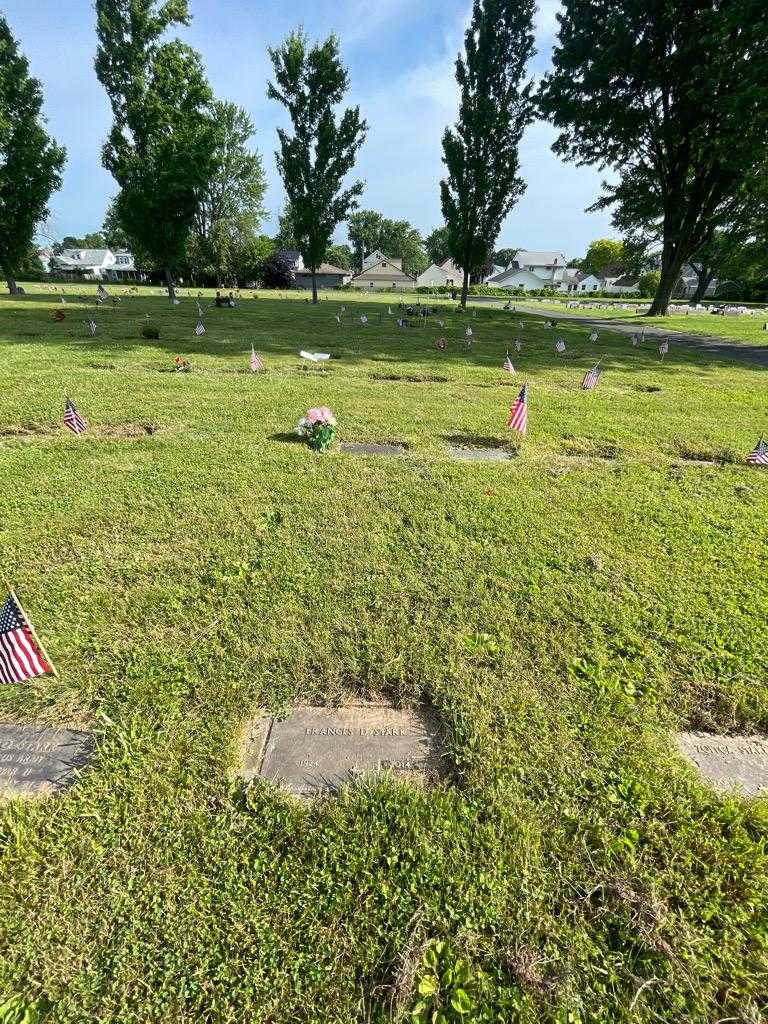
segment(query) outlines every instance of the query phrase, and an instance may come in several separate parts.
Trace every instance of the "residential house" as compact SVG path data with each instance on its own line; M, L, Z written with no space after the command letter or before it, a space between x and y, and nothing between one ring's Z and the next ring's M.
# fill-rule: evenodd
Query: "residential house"
M593 274L588 274L580 279L577 286L577 291L581 293L586 292L598 292L602 291L605 280Z
M362 268L361 272L364 272L369 269L387 259L386 255L379 250L375 250L368 255L364 257L362 263Z
M385 258L374 265L369 267L358 274L352 279L352 286L367 290L412 290L416 284L416 278L402 271L402 258Z
M503 288L514 290L533 291L550 289L565 292L577 291L579 272L574 268L568 267L566 257L561 253L550 251L541 251L518 250L514 260L507 269L494 275L487 283Z
M418 276L415 284L420 287L460 287L463 282L463 271L457 267L454 260L450 258L439 264L433 264Z
M685 264L682 269L679 281L675 290L675 294L685 298L691 298L696 293L698 286L698 278L690 264ZM706 290L705 297L713 297L716 293L720 282L716 278L711 281Z
M625 274L614 278L607 278L603 279L603 286L602 290L608 295L621 294L639 294L639 277Z
M323 262L316 270L316 283L318 288L327 289L340 287L349 283L353 277L352 272ZM303 268L294 270L293 276L295 289L312 289L312 274L310 269Z
M143 275L137 270L133 255L124 251L113 252L109 249L64 249L60 255L52 254L49 263L49 273L69 275L87 280L102 280L115 282L143 280Z
M277 249L275 255L286 261L289 265L292 272L304 270L303 258L298 250L288 249Z

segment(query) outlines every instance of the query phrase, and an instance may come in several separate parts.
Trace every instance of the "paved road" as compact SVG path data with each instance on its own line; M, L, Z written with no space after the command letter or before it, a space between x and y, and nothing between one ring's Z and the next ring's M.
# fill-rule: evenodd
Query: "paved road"
M652 325L645 325L617 320L571 315L519 304L513 301L516 312L537 316L549 320L563 320L627 334L635 333L644 326L646 337L668 338L673 343L686 345L699 350L712 356L733 359L768 369L768 345L752 346L717 338L710 338L663 329Z

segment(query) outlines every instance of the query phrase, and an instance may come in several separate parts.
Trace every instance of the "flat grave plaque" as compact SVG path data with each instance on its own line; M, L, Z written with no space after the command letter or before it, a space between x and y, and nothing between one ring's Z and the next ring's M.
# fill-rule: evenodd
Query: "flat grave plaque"
M0 796L34 796L58 792L73 783L77 770L85 766L90 759L93 747L92 737L87 733L73 730L48 728L27 724L0 724Z
M360 455L369 455L392 456L405 454L406 450L405 446L401 444L366 442L358 442L351 441L347 442L341 442L339 447L341 452L345 454Z
M449 451L452 457L457 460L464 461L487 461L491 462L512 460L513 456L510 452L498 448L476 447L468 447L450 446Z
M729 791L740 791L746 796L768 795L768 736L756 735L739 737L714 735L701 732L683 732L676 734L675 741L680 753L695 766L701 776L718 790Z
M260 718L246 730L243 754L243 776L248 781L260 778L280 784L294 794L305 797L334 792L343 784L366 775L388 773L414 780L428 780L441 774L437 726L426 713L403 710L380 704L366 704L337 708L315 707L296 707L286 719Z

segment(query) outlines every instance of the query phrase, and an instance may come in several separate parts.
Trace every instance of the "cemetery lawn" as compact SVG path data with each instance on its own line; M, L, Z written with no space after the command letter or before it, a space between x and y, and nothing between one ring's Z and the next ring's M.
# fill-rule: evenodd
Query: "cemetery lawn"
M681 726L727 733L768 729L766 524L768 473L743 464L766 423L764 371L674 346L667 360L606 331L593 346L583 325L562 324L568 351L559 359L544 323L524 327L522 354L512 348L521 319L493 308L462 315L444 306L445 325L396 330L384 299L332 295L314 309L298 297L245 299L233 310L205 309L206 335L196 339L194 299L172 308L154 292L101 309L39 293L0 302L0 466L0 559L62 674L0 690L2 719L64 724L93 731L97 753L75 787L53 800L5 802L0 809L0 999L16 999L1 1021L22 1021L22 1006L53 1023L277 1024L411 1021L546 1024L759 1021L768 1009L768 802L715 795L676 756L670 734ZM261 784L246 791L236 777L237 741L245 720L259 711L374 697L434 708L444 728L449 780L427 791L392 781L361 784L333 800L304 805ZM403 442L408 454L390 459L314 454L291 435L300 416L315 403L334 409L343 439ZM465 464L448 458L448 444L504 445L519 456L506 464ZM504 429L507 412L524 379L530 384L529 434L519 446ZM81 439L60 426L65 391L91 424ZM332 353L326 373L300 365L300 348ZM600 356L605 373L594 393L579 390L581 376ZM368 327L336 324L340 303L371 318ZM161 331L158 342L139 337L147 312ZM192 360L189 375L169 373L175 354ZM247 373L252 343L268 372ZM459 342L469 321L477 339L468 353ZM500 370L508 346L519 375ZM93 339L81 323L92 314L99 328Z
M768 331L764 330L764 325L768 320L768 315L729 317L709 313L689 314L675 314L665 317L647 317L632 310L612 309L568 309L564 303L552 302L527 302L521 297L517 304L532 310L541 308L542 315L551 310L576 318L621 320L641 326L652 326L681 333L721 339L747 345L768 346Z

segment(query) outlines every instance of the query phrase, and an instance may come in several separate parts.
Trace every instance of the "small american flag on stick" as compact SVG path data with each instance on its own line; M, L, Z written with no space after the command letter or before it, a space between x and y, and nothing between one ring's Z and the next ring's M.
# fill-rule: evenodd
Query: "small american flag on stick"
M748 454L746 460L749 465L768 466L768 443L761 437L754 449Z
M264 370L264 366L259 356L255 352L255 351L252 345L252 350L250 358L250 367L251 371L255 373Z
M97 295L102 301L108 298L110 293L105 289L103 285L99 284L97 290Z
M95 336L97 331L97 327L96 322L92 320L86 321L86 325L90 332L91 336Z
M87 422L81 415L72 401L67 397L65 400L65 406L63 422L72 432L78 435L87 429Z
M514 403L510 408L509 416L507 427L515 430L524 435L527 429L528 386L526 382Z
M598 338L598 331L594 330L590 333L589 337L589 341L593 343L597 342Z
M597 384L602 371L601 370L599 364L597 364L588 370L583 379L581 385L581 390L593 390Z
M555 349L558 354L560 354L566 350L566 344L563 338L559 338L555 345Z
M669 349L669 343L666 339L660 343L659 348L659 352L662 358L668 353Z
M23 682L49 672L57 674L13 590L11 590L0 612L0 683L10 684Z
M503 370L513 375L516 373L514 366L508 352L506 358L503 365Z
M205 334L205 327L202 320L198 320L195 329L195 334L199 337Z

